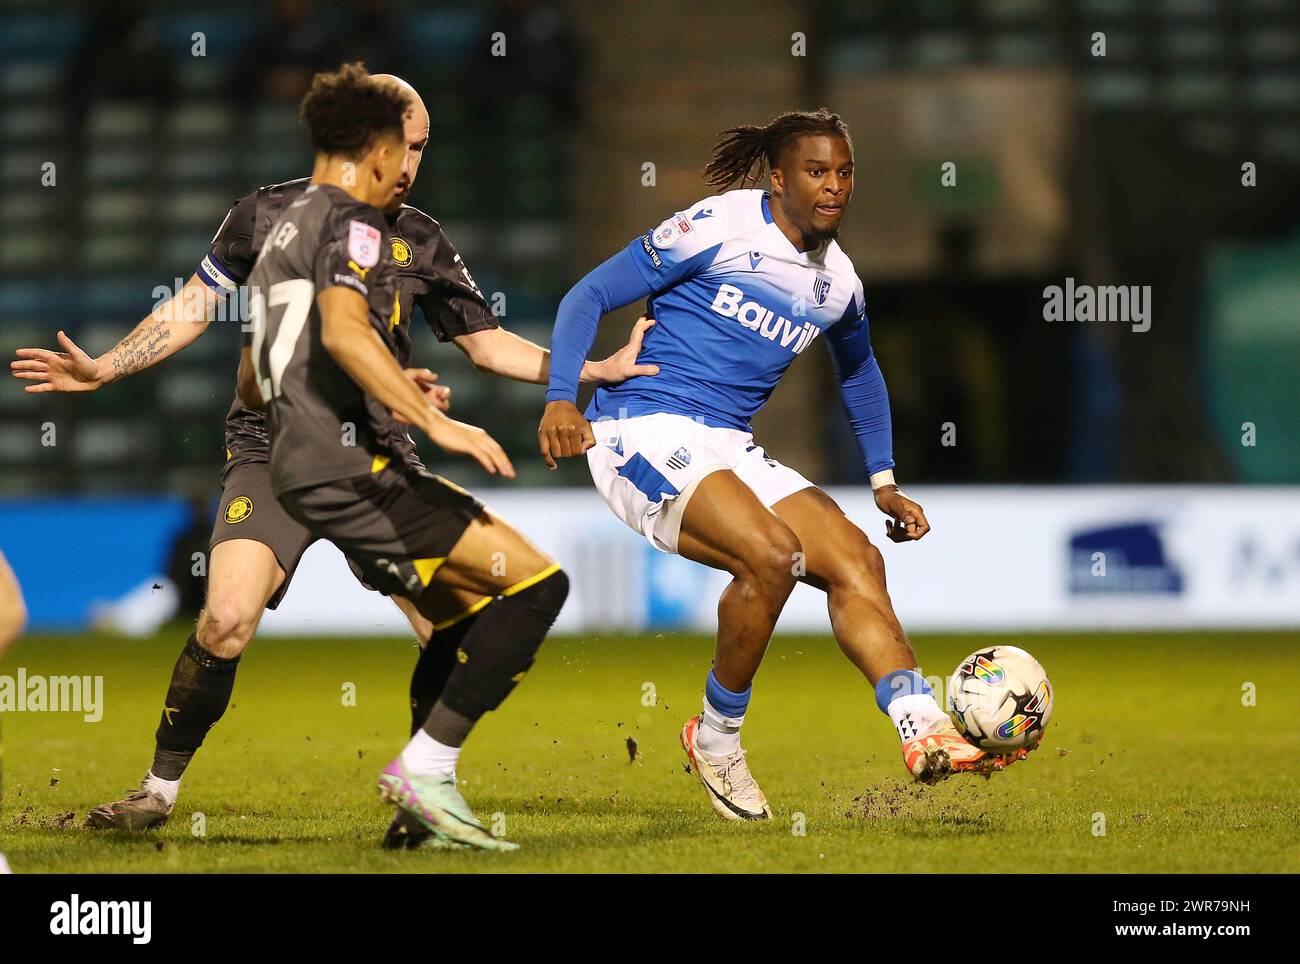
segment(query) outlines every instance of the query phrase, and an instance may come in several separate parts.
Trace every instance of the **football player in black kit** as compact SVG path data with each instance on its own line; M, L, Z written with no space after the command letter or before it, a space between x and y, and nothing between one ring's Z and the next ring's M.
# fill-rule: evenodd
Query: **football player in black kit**
M413 604L430 620L437 620L446 588L490 599L456 651L456 662L427 718L379 777L380 794L445 846L510 851L518 846L487 831L458 791L456 768L462 746L482 715L497 708L526 674L568 595L569 581L562 568L467 491L427 471L412 450L404 425L413 425L446 451L472 456L488 472L514 477L505 452L484 430L447 418L405 375L398 361L396 274L384 206L407 165L402 135L406 94L372 80L358 63L316 76L301 108L317 155L310 184L273 225L249 278L252 339L241 360L238 394L246 403L269 410L271 488L284 509L313 535L335 543L366 583Z
M163 823L173 810L184 770L230 702L238 660L254 636L264 608L275 608L287 589L298 562L315 537L280 506L271 492L266 416L245 406L237 395L227 417L223 489L212 537L205 607L174 668L157 733L154 760L140 788L89 813L90 826L138 830ZM449 239L436 220L405 203L429 137L429 115L417 93L405 82L389 75L372 75L408 96L403 133L407 151L405 168L384 211L397 286L392 331L399 363L435 406L446 407L447 394L427 369L409 369L413 312L417 306L439 341L453 341L481 371L542 385L549 377L549 352L501 328ZM95 360L59 331L62 352L21 348L11 366L16 377L30 381L28 392L88 392L157 364L199 338L246 280L271 228L289 204L305 192L310 177L262 188L239 200L228 213L194 275L172 298L161 304L113 348ZM444 587L434 619L427 618L406 598L391 596L410 621L421 646L410 689L413 734L418 730L439 698L456 663L457 650L495 597ZM584 380L613 382L657 369L635 364L642 334L651 322L640 320L625 348L604 361L585 365ZM385 846L437 845L437 838L399 815L385 838ZM414 456L414 448L405 437L397 442Z

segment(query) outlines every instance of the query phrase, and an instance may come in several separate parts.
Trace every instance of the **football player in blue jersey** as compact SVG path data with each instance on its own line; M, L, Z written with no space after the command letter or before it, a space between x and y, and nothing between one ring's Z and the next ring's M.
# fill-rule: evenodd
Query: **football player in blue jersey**
M704 172L709 187L756 186L767 166L770 188L729 190L674 214L588 274L562 300L555 325L546 409L539 428L540 451L547 462L586 453L596 488L616 515L655 547L730 573L732 580L720 598L715 662L705 684L703 712L684 724L681 741L717 812L727 819L771 819L771 809L747 766L739 740L753 681L784 603L798 580L825 591L834 636L847 657L875 687L876 702L899 732L906 766L917 781L936 782L955 772L989 773L1022 756L993 756L964 740L935 699L889 600L881 552L825 492L757 446L748 425L793 359L823 334L834 356L847 414L861 446L877 506L887 517L886 536L897 543L919 540L931 529L921 506L902 493L895 480L887 389L871 347L862 284L835 237L853 191L854 165L850 134L838 115L822 111L784 113L765 126L740 125L725 132ZM602 314L647 297L655 325L646 335L638 363L657 366L660 374L598 389L584 415L576 406L579 373Z

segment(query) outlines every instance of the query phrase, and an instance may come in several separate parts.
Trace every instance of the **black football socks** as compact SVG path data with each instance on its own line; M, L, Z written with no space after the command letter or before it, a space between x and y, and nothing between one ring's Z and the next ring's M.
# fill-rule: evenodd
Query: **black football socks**
M442 693L457 663L457 652L463 645L465 638L482 614L482 609L440 630L434 630L426 644L420 651L410 682L411 736L415 734L426 721Z
M210 729L221 719L230 701L239 657L228 659L215 656L200 646L195 635L191 634L175 665L156 736L156 750L151 772L157 778L169 781L179 780Z
M479 613L455 653L456 661L442 694L421 726L436 742L449 747L459 747L476 721L485 713L498 707L531 667L542 642L557 618L569 591L569 579L559 567L542 579L516 592L508 591Z

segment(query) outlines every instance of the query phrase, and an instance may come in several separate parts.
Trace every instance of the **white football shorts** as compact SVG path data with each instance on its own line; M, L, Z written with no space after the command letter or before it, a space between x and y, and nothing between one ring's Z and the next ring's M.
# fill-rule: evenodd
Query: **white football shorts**
M661 551L676 554L683 512L699 481L716 470L731 469L768 508L791 494L812 486L801 474L769 457L748 432L708 426L680 414L655 414L618 419L601 419L591 423L597 444L586 453L595 486L616 516Z

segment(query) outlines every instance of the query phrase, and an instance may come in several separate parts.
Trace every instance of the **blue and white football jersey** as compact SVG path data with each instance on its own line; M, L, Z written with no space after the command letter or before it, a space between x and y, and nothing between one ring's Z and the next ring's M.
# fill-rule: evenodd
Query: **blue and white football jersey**
M796 249L773 221L766 192L759 190L735 190L699 201L631 243L627 251L652 290L651 313L657 323L646 335L638 363L660 365L660 375L639 377L597 390L587 411L588 419L666 413L690 416L708 425L748 430L750 418L762 407L790 363L832 326L844 326L835 333L842 338L866 326L863 287L849 259L833 239L805 253Z

